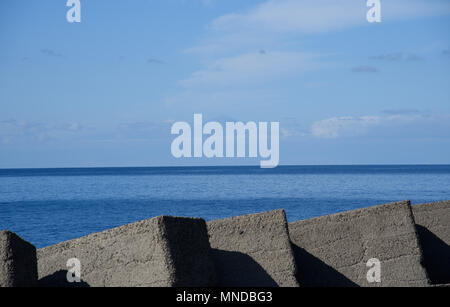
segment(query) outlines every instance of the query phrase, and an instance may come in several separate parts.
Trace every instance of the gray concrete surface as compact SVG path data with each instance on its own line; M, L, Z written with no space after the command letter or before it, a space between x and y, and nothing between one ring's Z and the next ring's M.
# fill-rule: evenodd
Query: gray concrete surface
M423 251L424 261L424 265L428 273L430 279L433 284L450 284L450 200L444 202L440 202L417 205L412 206L415 221L419 236L419 240Z
M303 286L427 286L429 282L424 268L421 264L422 256L418 241L416 230L409 201L404 201L331 215L290 223L289 230L297 263L299 283ZM378 258L381 263L381 283L369 283L366 276L370 268L365 265L370 258Z
M290 244L285 213L282 209L269 212L211 221L207 223L209 236L215 262L220 286L276 286L293 287L298 286L295 276L296 272L295 262Z
M123 286L127 287L140 286L212 286L216 284L215 269L208 240L205 220L200 219L180 218L163 216L127 225L37 250L39 281L40 286ZM68 283L66 279L67 270L66 263L69 258L78 258L81 264L81 283Z
M0 287L28 287L35 286L37 281L37 271L36 250L34 246L10 231L0 231Z

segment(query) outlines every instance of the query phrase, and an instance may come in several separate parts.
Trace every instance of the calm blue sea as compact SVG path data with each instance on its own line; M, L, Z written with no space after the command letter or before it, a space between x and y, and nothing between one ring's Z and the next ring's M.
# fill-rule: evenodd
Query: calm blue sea
M429 202L450 199L450 165L392 165L388 166L282 166L275 169L261 169L257 167L213 167L129 168L59 169L40 169L0 170L0 229L10 229L39 248L124 224L160 215L191 216L202 217L208 220L281 208L286 210L289 221L309 218L394 201L408 199L415 203Z

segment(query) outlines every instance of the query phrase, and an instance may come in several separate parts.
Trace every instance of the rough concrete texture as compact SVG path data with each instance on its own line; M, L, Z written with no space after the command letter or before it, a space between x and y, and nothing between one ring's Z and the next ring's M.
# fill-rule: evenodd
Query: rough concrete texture
M220 286L276 286L293 287L298 286L295 276L296 272L296 267L290 243L285 213L282 209L270 212L211 221L207 223L209 236L215 262Z
M37 271L36 250L33 245L25 241L15 234L9 231L0 231L0 287L24 287L35 286L37 281Z
M205 221L201 219L181 218L162 216L98 233L38 250L38 261L39 285L44 286L123 286L127 287L140 286L212 286L216 284L215 269L210 250ZM80 260L81 266L81 283L69 284L66 279L67 269L66 263L69 258L76 258Z
M421 264L422 258L410 205L409 201L390 204L367 208L301 221L294 222L289 224L289 229L298 268L298 281L303 286L427 286L429 282L425 270ZM367 261L372 258L377 258L381 264L381 283L368 283L367 278L367 272L372 268L367 266Z
M423 252L424 261L423 263L428 273L430 279L433 284L450 284L450 201L446 201L412 206L416 227L419 235L419 239Z

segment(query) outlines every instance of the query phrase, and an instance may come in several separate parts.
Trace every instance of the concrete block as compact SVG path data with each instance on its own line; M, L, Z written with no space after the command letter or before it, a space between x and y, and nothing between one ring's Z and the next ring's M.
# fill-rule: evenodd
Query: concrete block
M215 269L208 240L205 220L199 219L183 218L162 216L151 219L127 225L37 250L38 260L39 285L44 286L93 286L98 287L121 286L127 287L152 286L194 286L199 287L216 285ZM77 258L81 265L81 283L68 283L66 278L67 272L67 260L71 258Z
M305 286L427 286L429 282L425 270L421 264L422 256L409 201L393 203L295 222L289 224L290 237L292 242L298 270L298 278L300 285ZM381 283L369 283L367 279L367 273L371 267L367 267L367 262L373 258L379 259L381 266Z
M267 287L276 286L293 287L298 286L295 276L296 272L295 262L290 244L285 213L283 210L235 217L207 222L210 244L213 249L213 254L218 274L219 286L263 286Z
M0 287L26 287L35 286L37 282L37 269L36 250L34 246L10 231L0 231Z
M412 206L416 227L419 235L419 239L423 252L424 261L423 263L428 273L429 278L433 284L450 284L450 200L444 202L440 202L417 205Z

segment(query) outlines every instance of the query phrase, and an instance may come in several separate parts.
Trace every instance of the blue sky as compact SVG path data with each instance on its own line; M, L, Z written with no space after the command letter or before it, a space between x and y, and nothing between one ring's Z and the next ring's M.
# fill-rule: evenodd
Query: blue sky
M202 113L205 121L280 121L280 164L345 164L450 163L450 1L441 0L382 0L382 23L368 23L365 18L368 9L364 0L245 0L147 0L118 1L81 0L82 23L68 23L66 1L42 1L2 0L0 7L0 168L34 167L155 166L232 164L258 164L260 159L174 159L170 152L170 126L175 121L193 121L193 113Z

